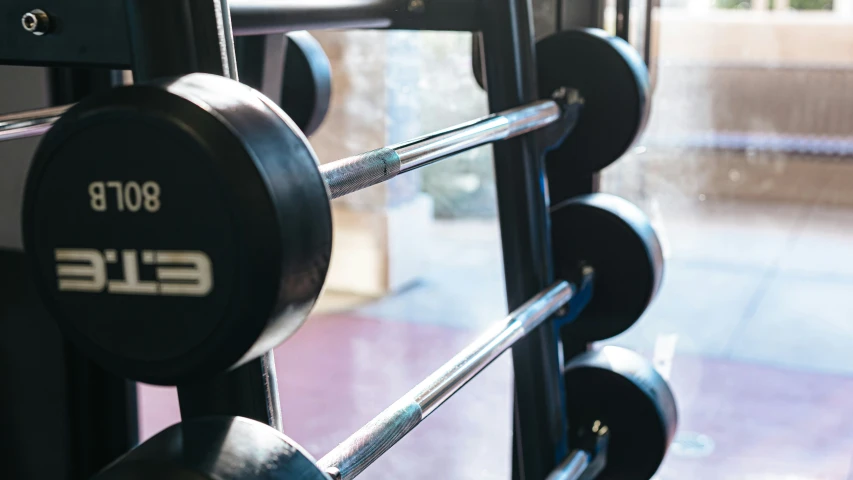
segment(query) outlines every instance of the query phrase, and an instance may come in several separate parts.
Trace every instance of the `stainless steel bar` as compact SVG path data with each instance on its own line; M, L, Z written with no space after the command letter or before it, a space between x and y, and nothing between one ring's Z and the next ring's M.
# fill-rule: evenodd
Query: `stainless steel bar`
M235 36L283 33L301 30L317 30L386 29L459 31L480 31L480 0L430 0L426 2L409 0L230 0L234 31Z
M279 33L300 30L375 28L386 28L391 26L391 16L401 3L395 0L231 0L230 5L234 34L238 36Z
M215 4L217 27L219 31L219 36L222 43L220 49L224 56L223 60L227 67L224 75L234 80L239 80L237 65L230 5L230 0L218 0Z
M274 351L270 350L261 357L261 374L263 379L264 399L266 404L268 424L277 430L283 432L283 424L275 364Z
M545 480L578 480L586 470L589 465L591 458L588 452L581 450L574 450L569 455Z
M3 141L30 137L40 135L46 132L70 106L65 106L53 107L22 112L0 115L0 141Z
M324 164L320 168L334 198L383 182L401 173L425 166L452 155L489 143L514 137L547 126L559 119L561 112L560 106L554 100L542 100L459 125L399 144L375 150L351 157ZM0 115L0 141L36 136L45 133L71 105ZM236 78L236 68L229 68L228 75ZM233 55L223 60L226 65L232 64ZM225 51L234 51L230 47Z
M349 480L354 478L419 424L426 417L505 351L570 301L575 291L574 286L562 280L542 291L486 331L459 353L384 411L318 461L318 465L336 480Z
M388 180L400 173L425 166L452 155L489 143L515 137L552 124L561 117L561 107L554 100L542 100L478 119L399 144L386 147L321 165L320 169L327 183L332 198L336 198Z
M256 381L258 375L260 375L263 387L262 398L266 408L266 419L268 424L279 431L283 431L283 425L274 356L274 352L270 350L259 359L260 368L258 373L258 359L250 363L252 370L251 380ZM224 69L224 75L235 81L239 81L233 32L231 0L216 0L215 6L219 10L216 15L221 42L220 51L224 55L223 64L228 67ZM255 408L256 403L252 401L239 401L234 404L235 407L249 411ZM232 385L237 384L240 380L235 378Z
M402 172L428 165L441 158L488 143L514 137L546 126L559 119L561 111L559 106L554 100L542 100L493 115L390 147L396 151L400 157Z

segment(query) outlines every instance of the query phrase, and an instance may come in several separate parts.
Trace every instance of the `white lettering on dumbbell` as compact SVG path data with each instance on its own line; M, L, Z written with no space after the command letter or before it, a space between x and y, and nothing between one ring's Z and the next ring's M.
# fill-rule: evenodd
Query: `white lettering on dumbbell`
M160 295L188 296L203 296L209 293L213 285L213 279L211 262L208 256L202 252L191 252L157 251L155 255L155 262L159 265L176 265L191 266L191 268L160 267L156 268L156 275L160 283Z
M74 250L70 249L55 249L55 258L57 262L75 262L73 263L57 263L56 268L58 279L58 290L63 291L101 292L106 284L106 269L104 257L97 250L87 249Z
M160 208L160 195L161 189L159 183L152 181L147 181L141 184L132 180L124 183L119 181L97 181L89 184L88 191L90 198L90 206L93 211L104 212L108 210L108 189L115 191L115 208L121 212L126 211L137 212L143 209L152 213L157 212Z
M180 296L206 296L213 289L213 272L211 260L203 251L164 251L142 250L142 263L148 265L156 265L155 272L156 280L141 280L139 274L138 251L130 249L121 251L121 264L123 272L123 279L108 279L106 264L117 263L119 259L116 250L109 249L102 252L91 249L55 249L55 256L59 290L95 293L106 291L112 294Z
M158 286L156 282L150 281L140 281L136 250L122 250L122 265L124 273L124 279L119 281L117 280L110 280L107 285L107 291L110 293L119 293L137 295L156 295L158 292Z

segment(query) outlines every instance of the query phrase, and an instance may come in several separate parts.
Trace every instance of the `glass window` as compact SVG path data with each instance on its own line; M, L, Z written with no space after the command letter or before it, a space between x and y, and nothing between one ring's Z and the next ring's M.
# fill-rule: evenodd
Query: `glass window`
M607 342L640 350L670 377L680 409L679 434L657 478L664 479L850 479L853 438L845 424L853 411L846 399L853 384L853 349L851 243L853 239L853 163L853 137L850 122L853 56L846 45L853 37L849 16L830 2L792 2L791 10L826 10L813 12L699 11L662 6L653 17L658 36L655 62L656 78L650 123L635 150L604 172L602 189L627 197L651 215L666 244L667 267L660 296L633 329Z

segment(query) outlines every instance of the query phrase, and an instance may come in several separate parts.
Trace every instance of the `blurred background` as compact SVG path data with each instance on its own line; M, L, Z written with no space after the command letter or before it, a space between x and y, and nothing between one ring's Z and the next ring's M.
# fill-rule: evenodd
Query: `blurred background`
M674 388L681 415L680 430L658 479L795 480L853 480L853 129L853 0L663 0L650 9L644 1L631 5L632 43L648 55L654 86L652 112L645 133L628 155L602 173L602 189L635 202L652 218L665 245L667 265L660 296L636 326L606 343L630 347L652 359ZM484 326L507 313L490 147L485 147L335 201L335 244L331 271L320 304L303 330L276 350L285 432L319 457L448 359ZM311 139L321 161L329 161L399 141L488 113L485 93L476 85L471 68L471 35L457 32L315 32L332 63L334 92L329 117ZM512 365L506 354L362 475L366 479L510 479ZM139 392L143 439L179 419L175 390L143 385ZM0 87L19 89L36 79L35 69L4 67ZM553 32L554 0L535 0L538 37ZM20 195L23 173L0 179L2 195ZM605 11L605 26L613 33L620 21L610 0ZM31 108L6 99L3 112ZM0 243L18 245L18 239L1 232Z

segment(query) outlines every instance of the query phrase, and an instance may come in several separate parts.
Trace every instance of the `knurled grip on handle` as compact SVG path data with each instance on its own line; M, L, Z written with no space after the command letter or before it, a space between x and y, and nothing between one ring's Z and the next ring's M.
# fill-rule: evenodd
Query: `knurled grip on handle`
M400 158L395 150L388 148L381 148L319 166L320 170L329 189L331 198L336 198L382 182L395 176L399 173L401 165Z
M393 404L329 453L318 461L318 466L332 476L334 480L352 480L418 425L422 419L422 410L416 401L407 396Z

